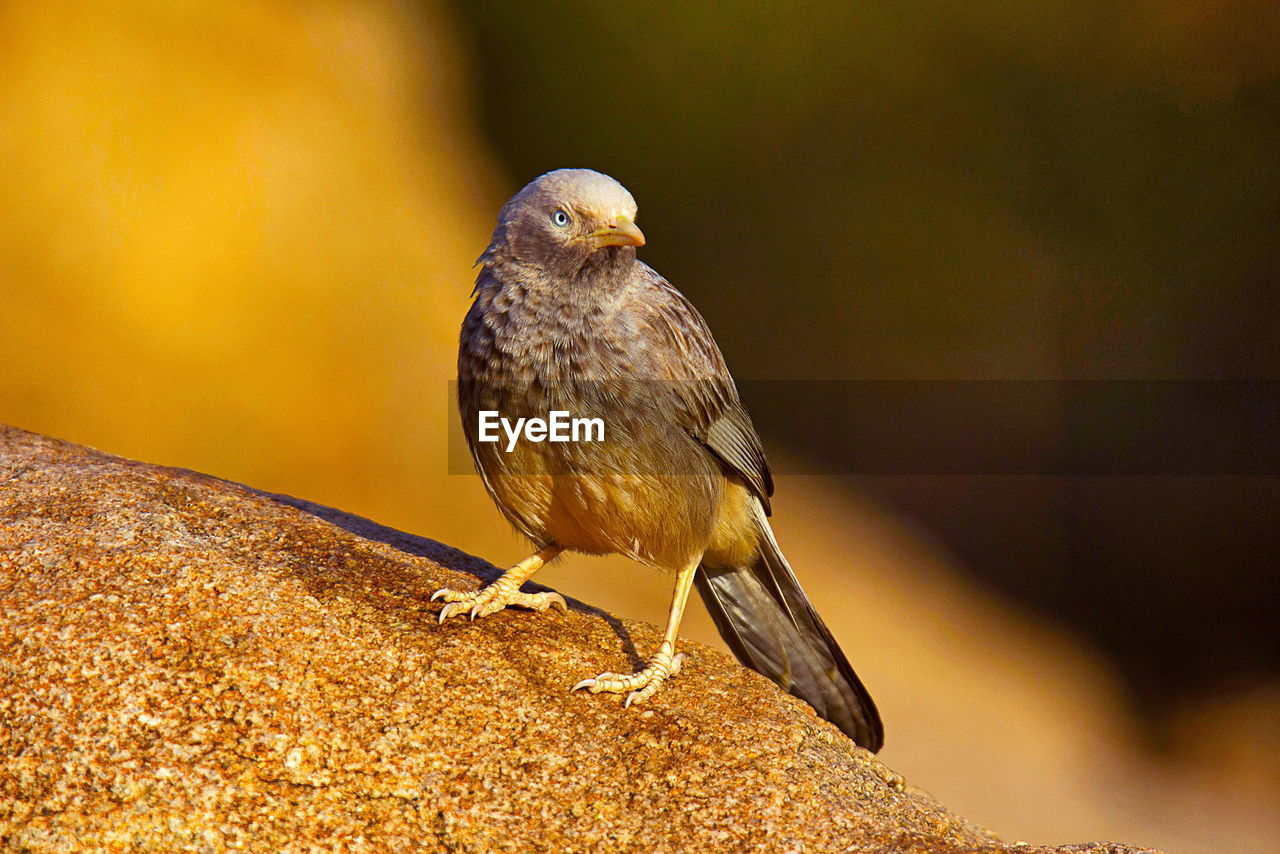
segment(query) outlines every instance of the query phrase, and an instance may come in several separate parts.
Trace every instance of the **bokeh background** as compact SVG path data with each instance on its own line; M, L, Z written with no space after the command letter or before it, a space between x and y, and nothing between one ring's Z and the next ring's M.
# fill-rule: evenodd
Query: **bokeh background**
M136 458L183 466L337 506L508 564L525 554L473 477L448 474L446 442L457 330L497 206L526 181L551 167L587 166L614 174L638 196L649 261L701 307L739 378L766 380L1280 380L1280 7L1269 0L1176 0L995 2L534 4L312 0L54 2L0 5L0 420ZM780 470L840 473L780 476L775 517L779 540L880 704L888 727L884 760L955 809L1010 838L1045 842L1113 838L1184 852L1268 852L1280 849L1280 490L1275 473L1186 476L855 475L816 417L758 395L749 401ZM626 616L659 621L671 581L620 561L571 557L539 579ZM697 612L683 633L718 644L708 618Z

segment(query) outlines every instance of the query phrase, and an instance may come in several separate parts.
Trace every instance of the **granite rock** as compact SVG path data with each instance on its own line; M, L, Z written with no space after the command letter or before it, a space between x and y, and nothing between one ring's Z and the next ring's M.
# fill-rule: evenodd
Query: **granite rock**
M1108 844L1047 848L1003 843L918 791L799 702L718 652L690 643L685 671L646 704L627 710L616 697L568 693L584 675L635 667L661 636L653 626L622 621L575 601L568 613L507 610L479 621L437 624L430 594L440 586L476 587L499 570L456 549L325 507L187 471L143 464L11 428L0 427L0 840L13 851L713 851L1132 852L1140 849Z

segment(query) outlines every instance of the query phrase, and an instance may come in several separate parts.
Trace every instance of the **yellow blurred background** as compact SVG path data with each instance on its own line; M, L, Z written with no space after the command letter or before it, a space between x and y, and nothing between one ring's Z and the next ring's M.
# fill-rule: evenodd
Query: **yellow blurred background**
M138 459L186 467L334 506L509 564L525 554L474 477L447 475L448 384L474 270L499 205L534 173L514 173L482 114L493 71L476 41L488 31L453 8L432 3L255 1L6 4L0 18L0 420ZM1052 842L1116 839L1182 852L1268 852L1280 847L1280 687L1264 685L1187 704L1166 723L1164 748L1157 751L1117 669L1099 648L978 582L930 532L871 499L846 477L780 476L775 527L791 561L876 698L888 725L884 761L961 813L1011 839ZM663 616L671 581L620 561L570 557L538 578L568 594L629 617L657 621ZM1149 56L1196 56L1196 23L1171 12L1147 28ZM1194 96L1212 98L1271 67L1242 55L1195 79ZM609 66L589 63L584 106L612 96ZM691 234L641 222L675 256ZM684 635L722 647L701 611L687 621ZM642 206L660 178L620 174ZM591 162L545 162L612 170L610 151ZM947 355L945 336L918 370Z

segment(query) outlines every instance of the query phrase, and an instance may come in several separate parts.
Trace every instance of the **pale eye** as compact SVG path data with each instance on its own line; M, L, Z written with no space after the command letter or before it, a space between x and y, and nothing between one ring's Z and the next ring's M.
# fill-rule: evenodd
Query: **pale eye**
M551 218L554 225L559 228L566 228L570 223L570 217L563 209L558 209L552 213Z

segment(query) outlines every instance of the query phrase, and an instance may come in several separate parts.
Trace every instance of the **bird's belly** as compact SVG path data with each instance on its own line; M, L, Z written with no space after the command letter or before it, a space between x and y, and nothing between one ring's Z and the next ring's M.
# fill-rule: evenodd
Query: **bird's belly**
M724 481L722 476L601 474L508 475L489 478L495 500L506 510L517 510L524 524L517 523L531 538L555 543L567 549L590 554L618 553L657 567L680 568L701 554L713 536Z
M512 378L497 358L490 357L484 379L464 384L461 405L464 419L474 426L481 410L497 411L507 418L532 417L546 418L557 409L574 418L599 419L603 424L602 440L561 442L520 440L512 445L478 441L476 430L468 429L468 439L494 499L517 528L531 538L590 554L619 553L652 565L679 569L706 550L714 534L726 481L719 463L670 418L662 384L639 381L559 381L544 371Z

